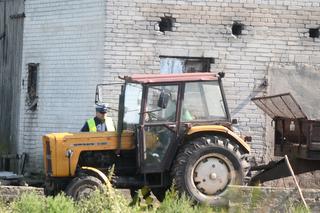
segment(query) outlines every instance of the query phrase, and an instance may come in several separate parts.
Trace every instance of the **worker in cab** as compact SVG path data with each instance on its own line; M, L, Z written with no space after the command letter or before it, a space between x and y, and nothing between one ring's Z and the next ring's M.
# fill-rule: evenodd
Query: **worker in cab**
M96 116L93 118L87 120L81 130L81 132L96 132L111 131L115 131L115 127L112 118L107 116L107 112L109 111L107 104L96 104L96 108L95 106L96 112Z

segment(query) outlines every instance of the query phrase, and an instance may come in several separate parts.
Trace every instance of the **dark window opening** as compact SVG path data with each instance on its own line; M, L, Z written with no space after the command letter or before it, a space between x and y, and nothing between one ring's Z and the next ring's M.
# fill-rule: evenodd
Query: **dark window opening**
M27 101L28 109L32 111L35 111L37 108L37 102L38 98L37 93L37 83L39 64L37 63L29 63L28 66L28 75L27 94Z
M315 28L317 29L309 29L309 37L314 38L319 38L319 28Z
M173 25L175 23L176 19L171 17L165 16L166 17L161 17L161 21L159 23L159 30L162 32L168 31L172 31Z
M242 31L244 27L244 25L240 23L236 22L234 22L232 26L232 34L236 36L241 35L242 33Z
M214 58L196 57L176 57L164 56L160 56L160 73L166 74L173 73L181 73L202 72L210 72L210 65L214 63Z

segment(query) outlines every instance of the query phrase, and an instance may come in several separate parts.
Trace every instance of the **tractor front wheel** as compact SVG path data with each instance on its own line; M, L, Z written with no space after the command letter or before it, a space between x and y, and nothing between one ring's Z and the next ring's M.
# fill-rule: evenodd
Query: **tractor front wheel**
M74 200L79 200L83 198L87 197L94 191L98 189L102 190L102 183L98 178L91 176L83 176L79 177L76 177L70 182L65 191L67 195L71 196Z
M173 166L172 174L177 188L180 193L185 193L191 197L195 202L206 203L212 205L221 205L225 204L225 200L220 196L225 192L228 185L231 184L243 184L244 170L242 166L242 157L240 152L232 142L223 136L208 136L204 137L198 138L185 145L181 149Z

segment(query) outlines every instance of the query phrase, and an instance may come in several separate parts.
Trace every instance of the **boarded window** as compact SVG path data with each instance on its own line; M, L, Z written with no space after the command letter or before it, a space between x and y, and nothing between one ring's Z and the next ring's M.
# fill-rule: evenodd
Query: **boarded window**
M244 29L244 25L240 23L236 22L234 22L232 26L232 33L233 35L238 36L242 34L242 30Z
M166 17L161 17L161 21L159 23L159 30L162 32L168 31L172 31L173 25L175 23L176 19L171 17L165 16Z
M27 94L27 104L29 108L30 109L28 110L35 111L37 107L37 98L38 100L37 91L37 84L38 74L39 64L37 63L29 63L28 66L28 75Z
M317 28L313 29L309 29L309 37L314 38L319 38L320 33L319 35L319 29Z
M201 72L209 72L210 70L210 64L214 63L214 59L213 58L209 58L199 57L200 58L194 57L171 57L161 56L160 59L160 73L164 74L175 73L180 73Z

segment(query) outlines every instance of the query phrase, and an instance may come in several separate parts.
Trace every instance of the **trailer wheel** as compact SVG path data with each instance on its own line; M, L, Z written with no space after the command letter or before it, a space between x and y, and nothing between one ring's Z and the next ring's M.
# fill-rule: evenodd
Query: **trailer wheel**
M180 151L173 166L172 174L177 188L180 193L185 193L191 197L194 201L204 203L211 205L223 205L227 202L221 197L229 184L243 184L243 178L245 169L242 166L242 159L240 151L237 148L230 140L223 136L207 136L205 137L197 138L183 146Z
M82 176L74 178L71 182L70 182L65 191L66 194L70 196L75 200L79 200L83 198L88 197L93 191L98 190L96 189L102 190L102 183L98 178L91 176Z

